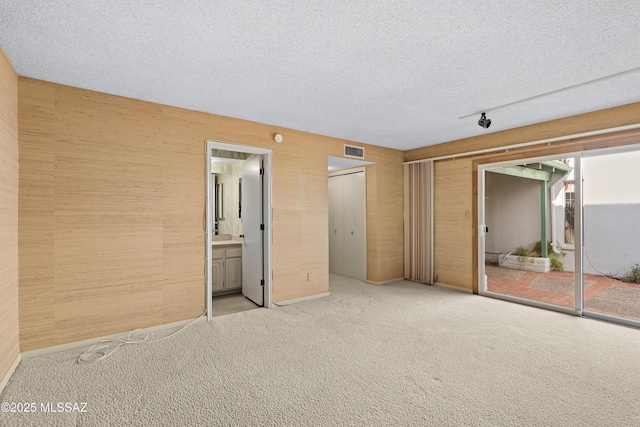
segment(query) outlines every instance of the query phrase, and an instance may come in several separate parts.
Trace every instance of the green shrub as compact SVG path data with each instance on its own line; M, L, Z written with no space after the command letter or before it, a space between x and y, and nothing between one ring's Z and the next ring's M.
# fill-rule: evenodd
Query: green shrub
M640 284L640 263L636 263L631 265L631 267L625 279L627 279L625 281L636 284Z
M561 271L563 271L563 265L561 261L560 261L556 258L552 256L548 258L550 259L550 265L552 270Z

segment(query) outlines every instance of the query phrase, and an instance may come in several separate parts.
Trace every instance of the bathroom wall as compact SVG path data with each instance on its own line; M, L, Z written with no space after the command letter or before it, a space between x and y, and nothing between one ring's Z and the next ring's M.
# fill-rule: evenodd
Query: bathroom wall
M239 181L242 176L242 162L231 165L212 164L212 171L216 176L216 184L222 183L223 189L223 219L218 221L218 234L230 234L236 236L242 235L242 222L239 216Z

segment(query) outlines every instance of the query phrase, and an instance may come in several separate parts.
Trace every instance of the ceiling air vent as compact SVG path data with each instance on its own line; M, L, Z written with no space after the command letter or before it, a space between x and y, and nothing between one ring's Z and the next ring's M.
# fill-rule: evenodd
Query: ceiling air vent
M362 147L358 147L345 144L344 147L344 157L355 158L360 159L364 159L364 148Z

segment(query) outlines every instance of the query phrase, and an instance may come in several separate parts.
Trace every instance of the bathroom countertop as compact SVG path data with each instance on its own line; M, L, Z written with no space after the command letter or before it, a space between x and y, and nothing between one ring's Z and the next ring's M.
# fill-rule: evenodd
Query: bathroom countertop
M235 236L234 235L232 239L224 240L212 241L212 247L221 246L242 245L242 238Z

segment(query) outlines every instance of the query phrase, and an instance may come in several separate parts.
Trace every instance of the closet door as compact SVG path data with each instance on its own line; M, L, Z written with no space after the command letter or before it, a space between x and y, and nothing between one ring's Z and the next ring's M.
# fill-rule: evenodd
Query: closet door
M366 276L366 184L364 172L346 174L329 177L329 269L330 273L336 274L364 281Z
M352 277L362 281L366 281L366 187L365 172L351 174L353 187L353 196L352 200L353 208L353 233L354 274Z
M342 176L343 198L342 208L343 222L343 233L342 266L342 275L346 277L355 278L355 252L354 226L355 221L354 216L354 174Z
M329 177L328 182L329 187L328 192L329 220L329 227L328 231L329 243L329 273L336 273L336 260L338 248L336 243L337 237L337 231L335 219L336 202L337 204L336 196L338 181L338 177Z

